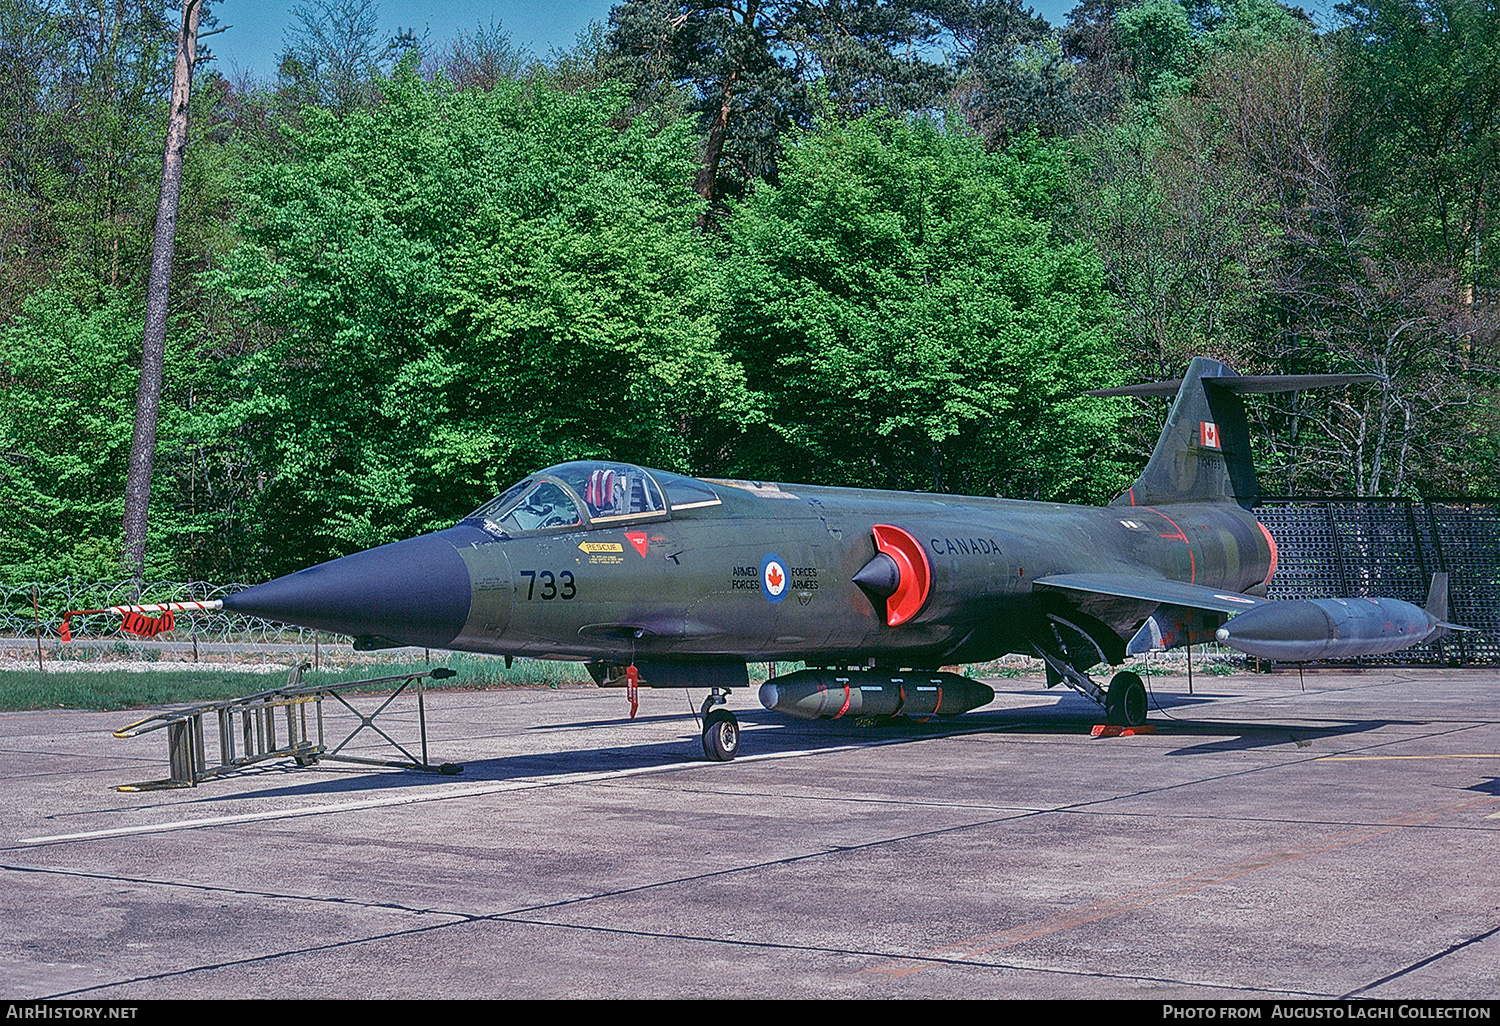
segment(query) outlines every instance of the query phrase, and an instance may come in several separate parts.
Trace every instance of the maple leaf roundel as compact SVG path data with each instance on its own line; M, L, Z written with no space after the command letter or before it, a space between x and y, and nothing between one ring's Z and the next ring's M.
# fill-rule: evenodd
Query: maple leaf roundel
M772 604L778 603L787 595L788 583L786 567L777 555L768 553L761 565L761 578L762 592Z

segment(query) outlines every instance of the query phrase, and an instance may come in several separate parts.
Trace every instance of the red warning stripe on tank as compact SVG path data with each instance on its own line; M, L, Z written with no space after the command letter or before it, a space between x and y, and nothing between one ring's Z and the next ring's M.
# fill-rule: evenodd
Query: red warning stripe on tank
M851 703L851 689L849 681L844 680L844 700L842 705L838 712L832 719L838 719L847 713Z

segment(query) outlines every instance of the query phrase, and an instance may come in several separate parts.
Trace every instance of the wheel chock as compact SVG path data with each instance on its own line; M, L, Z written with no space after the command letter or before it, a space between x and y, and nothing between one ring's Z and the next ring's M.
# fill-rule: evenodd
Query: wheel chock
M1109 737L1126 737L1157 734L1155 725L1147 724L1131 727L1098 724L1093 726L1090 736L1094 738Z

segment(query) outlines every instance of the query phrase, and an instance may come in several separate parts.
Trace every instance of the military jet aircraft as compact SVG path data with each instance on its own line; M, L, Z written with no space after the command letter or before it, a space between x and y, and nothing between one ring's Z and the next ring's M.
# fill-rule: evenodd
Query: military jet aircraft
M1138 480L1112 504L1099 508L977 497L694 478L612 461L573 461L532 474L447 529L350 555L242 591L222 600L222 609L353 636L358 649L405 645L584 662L600 685L667 688L704 687L703 748L710 759L733 759L740 735L725 694L748 685L747 661L804 661L810 668L770 680L760 693L767 707L802 716L952 714L989 702L991 689L938 667L1023 652L1045 661L1048 686L1065 683L1102 705L1111 724L1140 725L1148 710L1141 677L1121 670L1102 688L1088 673L1096 665L1118 666L1129 654L1210 640L1231 614L1260 606L1277 560L1276 542L1248 508L1257 491L1242 396L1378 380L1376 375L1241 376L1220 362L1198 356L1182 380L1107 390L1096 395L1177 395L1154 452Z

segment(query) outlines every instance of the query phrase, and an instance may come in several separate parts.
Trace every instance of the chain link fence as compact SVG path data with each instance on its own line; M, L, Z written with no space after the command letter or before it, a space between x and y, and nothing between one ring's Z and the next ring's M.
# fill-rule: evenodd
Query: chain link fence
M64 613L74 610L107 608L118 605L214 600L244 589L248 585L199 582L149 582L137 589L133 582L92 582L65 580L51 583L0 584L0 636L33 638L39 626L43 640L59 640ZM208 642L265 643L313 645L316 632L254 617L215 611L176 614L174 637ZM138 639L122 631L122 618L115 614L97 613L71 618L71 629L74 639Z

